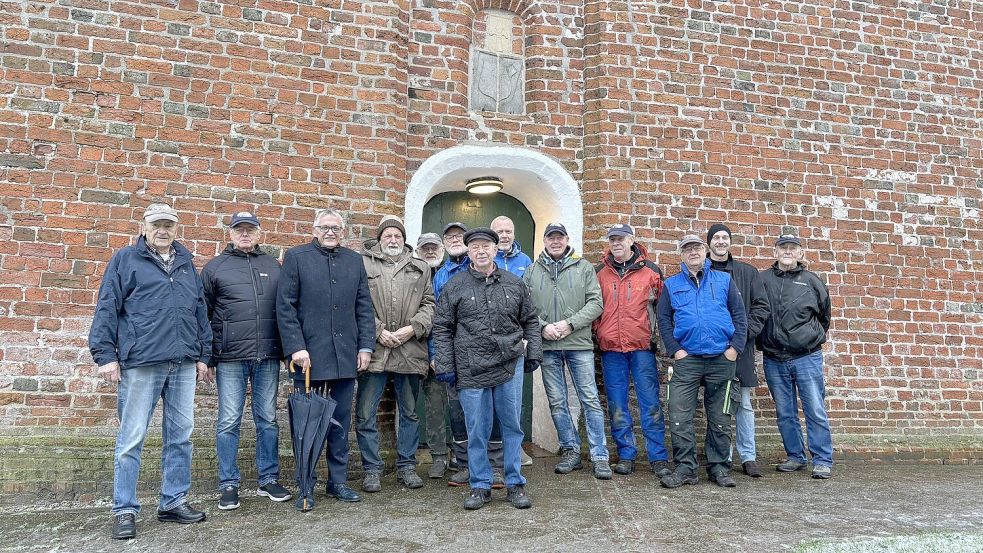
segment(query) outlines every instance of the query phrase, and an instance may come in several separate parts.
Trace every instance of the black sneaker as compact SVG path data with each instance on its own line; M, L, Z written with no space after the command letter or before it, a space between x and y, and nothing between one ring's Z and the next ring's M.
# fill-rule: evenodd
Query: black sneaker
M583 463L580 454L572 449L564 449L560 451L561 459L555 466L554 472L558 474L567 474L575 470L579 470L583 468Z
M293 495L276 481L273 481L261 487L257 490L257 496L266 497L275 502L282 502L290 500Z
M132 513L121 513L113 516L111 535L112 539L121 540L135 538L136 534L135 523L135 515Z
M698 479L696 475L691 475L683 474L677 471L661 478L660 482L663 487L672 489L673 488L677 488L684 485L694 485L698 483Z
M487 503L491 501L491 491L486 489L472 488L469 495L464 502L464 508L467 510L476 510L481 508Z
M238 490L238 487L232 486L228 486L222 489L218 506L220 510L232 510L236 509L240 506Z
M672 473L672 470L669 465L668 461L651 461L650 464L650 469L659 479Z
M448 481L448 486L455 487L461 487L469 485L470 477L469 469L465 467L454 474Z
M508 488L506 499L508 501L517 509L524 509L532 507L532 500L524 490L524 486L520 484L521 485L512 486Z
M787 459L775 467L778 472L794 472L803 469L808 465L804 462L802 462L792 459Z

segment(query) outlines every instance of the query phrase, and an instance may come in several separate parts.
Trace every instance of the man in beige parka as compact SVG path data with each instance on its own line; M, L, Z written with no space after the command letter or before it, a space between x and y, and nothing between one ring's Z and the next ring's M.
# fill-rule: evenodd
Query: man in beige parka
M388 382L392 380L398 411L396 476L400 483L411 489L423 487L423 481L416 472L419 425L416 409L422 379L426 374L429 366L427 340L431 330L435 303L428 264L412 256L412 250L405 242L405 228L397 217L384 217L379 226L376 241L368 241L362 255L375 314L377 345L367 369L359 373L356 400L356 432L365 476L361 487L366 492L377 492L381 490L380 476L385 463L379 455L379 435L377 427L377 415L381 398Z

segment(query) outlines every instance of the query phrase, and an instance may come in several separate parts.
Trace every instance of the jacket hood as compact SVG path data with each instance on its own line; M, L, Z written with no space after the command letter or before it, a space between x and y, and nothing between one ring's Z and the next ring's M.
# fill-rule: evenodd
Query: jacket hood
M223 251L222 254L227 254L234 255L242 257L249 256L257 256L263 253L260 249L259 245L255 246L252 251L244 252L236 248L234 244L229 243Z
M792 275L799 273L806 269L806 265L802 261L797 262L796 267L787 271L780 268L779 262L775 261L770 268L779 276L787 274Z
M632 246L632 252L636 257L632 267L637 267L644 263L649 258L645 247L638 243L634 243ZM603 261L605 265L614 269L615 262L610 250L609 246L604 252Z
M560 263L561 267L566 265L583 257L579 255L572 246L569 245L563 257L558 260L554 260L544 249L536 260L536 262L546 267L548 267L556 263Z
M508 258L514 257L522 253L521 247L517 241L514 241L509 251L506 252L500 251L496 254Z

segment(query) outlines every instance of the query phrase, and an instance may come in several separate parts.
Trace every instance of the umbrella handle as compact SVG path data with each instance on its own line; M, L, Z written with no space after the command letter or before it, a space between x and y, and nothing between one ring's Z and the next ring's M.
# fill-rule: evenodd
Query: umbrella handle
M305 393L310 393L310 375L309 366L301 365L301 369L304 373L305 377ZM292 373L297 371L295 368L295 363L292 358L289 362L288 370Z

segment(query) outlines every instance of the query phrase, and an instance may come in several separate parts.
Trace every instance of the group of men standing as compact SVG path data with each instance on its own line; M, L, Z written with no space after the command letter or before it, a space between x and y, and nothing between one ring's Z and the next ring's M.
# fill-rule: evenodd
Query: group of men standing
M830 323L830 298L820 278L805 269L800 239L782 235L775 244L776 264L762 272L729 256L731 230L714 224L705 241L691 234L680 240L681 272L666 280L627 224L616 224L607 231L608 247L596 268L574 251L563 223L546 226L543 251L533 262L515 242L513 221L499 216L485 229L450 222L440 235L423 234L412 249L401 220L386 216L361 254L342 246L346 220L337 210L321 210L314 216L312 241L288 250L281 264L261 250L261 222L249 211L232 214L229 246L197 275L189 251L176 241L179 216L169 205L148 206L138 242L117 252L106 268L90 335L90 351L106 381L118 384L119 432L116 443L112 538L127 539L136 535L136 486L143 443L157 401L163 399L162 481L158 519L193 524L206 515L188 504L195 381L217 382L219 404L216 436L221 510L239 507L240 476L236 460L247 385L252 391L259 496L286 502L293 495L279 483L277 396L282 359L292 362L296 387L307 370L313 388L338 402L327 440L328 496L351 503L362 497L346 483L352 408L364 475L361 490L372 494L382 488L377 415L382 394L391 381L397 405L397 480L411 490L424 485L416 470L419 427L416 406L422 390L426 404L427 440L434 461L428 476L441 479L450 466L458 468L448 484L471 487L463 507L476 510L491 500L491 488L507 487L507 500L518 509L533 505L524 485L521 417L524 374L540 369L561 449L555 473L564 474L583 468L580 434L568 403L568 376L582 408L594 477L604 480L633 472L638 453L629 403L629 382L634 382L648 464L667 489L698 482L693 419L699 387L703 386L707 417L706 451L708 476L719 486L732 487L730 417L737 416L737 448L746 474L758 478L750 391L757 385L753 345L764 351L765 376L775 401L788 459L776 468L790 472L806 467L797 402L802 399L815 478L831 476L832 445L825 413L821 347ZM656 354L659 334L671 359L667 397L675 470L668 461ZM601 351L603 383L618 462L610 465L594 363L594 337ZM308 497L297 509L310 511L315 503Z

